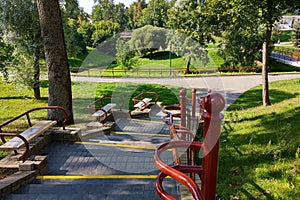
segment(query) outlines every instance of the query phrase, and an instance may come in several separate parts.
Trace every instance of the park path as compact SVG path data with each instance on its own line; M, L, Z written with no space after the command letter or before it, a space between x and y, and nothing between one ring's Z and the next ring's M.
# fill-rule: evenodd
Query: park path
M149 83L176 86L187 88L195 88L202 89L210 88L214 92L218 92L225 96L226 100L227 106L234 102L241 94L253 87L258 85L262 83L262 75L240 75L238 76L214 76L192 77L180 77L160 78L156 78L152 77L148 78L130 78L126 77L122 78L94 77L72 76L72 80L76 81L93 82L113 82L117 83L128 82L143 84ZM296 78L300 78L300 73L295 74L291 74L269 75L269 82L292 79Z

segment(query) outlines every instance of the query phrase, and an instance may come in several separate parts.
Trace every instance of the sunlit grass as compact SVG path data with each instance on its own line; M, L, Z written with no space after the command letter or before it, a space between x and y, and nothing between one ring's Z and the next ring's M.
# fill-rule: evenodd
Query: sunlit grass
M299 127L300 115L300 79L274 82L270 83L270 95L273 105L268 107L261 106L261 86L256 87L246 92L230 107L226 113L226 121L223 127L221 139L221 143L219 163L218 194L220 199L295 199L299 198L300 184L300 161L299 157L300 147Z

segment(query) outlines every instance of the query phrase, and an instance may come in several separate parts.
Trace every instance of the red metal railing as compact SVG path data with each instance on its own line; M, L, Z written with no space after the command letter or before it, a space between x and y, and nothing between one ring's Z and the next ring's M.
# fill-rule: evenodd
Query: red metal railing
M4 133L2 132L2 128L15 121L21 118L22 117L26 116L28 124L31 128L32 124L30 117L30 113L37 110L48 109L58 109L62 111L64 113L65 117L64 121L62 122L62 126L63 130L65 130L65 126L68 121L69 121L69 117L66 110L63 108L59 106L42 106L44 107L39 107L31 109L9 120L1 124L0 125L0 131L1 135L0 136L2 143L6 143L5 137L18 137L24 142L25 146L25 150L22 155L22 160L24 163L27 152L28 154L29 148L29 144L28 142L22 135L14 133ZM17 152L18 151L14 150L15 154L17 154Z
M58 109L62 111L64 113L65 117L64 121L62 122L62 126L63 130L65 130L65 126L68 121L69 121L69 117L66 110L63 108L59 106L41 106L43 107L39 107L31 109L11 119L1 124L0 125L0 132L2 132L2 128L7 125L18 119L19 119L24 116L28 117L27 118L28 125L31 127L32 125L30 118L30 113L37 110L48 109Z
M154 162L156 166L161 172L158 176L156 180L155 187L156 185L156 190L161 199L174 200L175 200L175 198L171 196L163 189L162 184L163 181L166 176L169 176L186 186L192 194L194 198L194 199L199 200L203 199L201 192L198 186L197 185L191 178L184 174L185 173L194 173L201 174L203 170L201 167L192 166L176 165L172 167L164 163L160 157L161 153L169 149L176 148L180 147L181 148L200 149L202 147L202 143L200 142L191 142L193 143L186 141L170 141L172 142L165 143L159 146L156 150L154 156Z
M158 96L157 92L143 92L141 93L136 96L132 98L133 103L136 104L141 101L143 102L143 99L147 96L153 96L154 94L155 98L154 102L157 103L158 97Z
M92 113L99 110L103 111L104 115L105 115L100 121L102 124L106 122L109 114L104 108L103 110L103 106L105 106L105 99L109 99L110 103L112 100L112 99L117 101L115 102L121 111L122 107L123 109L124 103L124 98L122 96L118 96L106 95L94 101L87 106L87 107L91 113ZM118 102L117 100L118 98Z
M167 175L178 181L186 186L192 194L195 199L203 199L208 200L215 199L216 190L219 144L220 128L223 115L219 113L225 108L225 101L222 95L218 94L209 94L203 98L204 105L203 106L205 111L202 115L204 119L204 142L184 141L181 140L168 142L162 145L157 148L154 155L154 163L161 172L158 176L156 182L156 190L159 196L163 199L173 199L175 198L166 193L162 186L162 182ZM160 157L160 154L168 149L172 149L182 147L187 148L187 166L180 165L180 162L176 161L173 167L169 166L162 161ZM196 166L196 150L198 150L202 148L203 155L202 162L202 166ZM201 179L201 191L195 181L195 174L199 174ZM189 177L182 173L190 173L190 177ZM179 128L174 130L178 132ZM178 159L176 154L175 160ZM182 105L181 109L185 107Z
M120 102L118 102L119 109L122 109L124 105L124 98L122 96L118 96L106 95L94 101L87 106L88 109L92 112L96 111L101 110L101 107L103 107L105 103L104 104L105 100L105 99L109 99L111 103L111 99L114 99L115 101L115 98L119 99ZM100 106L99 106L96 104L100 104Z

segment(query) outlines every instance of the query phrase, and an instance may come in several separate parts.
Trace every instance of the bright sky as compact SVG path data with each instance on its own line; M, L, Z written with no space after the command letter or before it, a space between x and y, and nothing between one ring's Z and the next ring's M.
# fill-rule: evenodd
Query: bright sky
M93 5L94 5L94 0L78 0L79 4L79 6L84 8L84 11L90 14L91 14ZM136 0L114 0L114 3L117 4L120 2L124 4L125 4L125 6L129 7L130 3L131 5L133 1L134 2Z

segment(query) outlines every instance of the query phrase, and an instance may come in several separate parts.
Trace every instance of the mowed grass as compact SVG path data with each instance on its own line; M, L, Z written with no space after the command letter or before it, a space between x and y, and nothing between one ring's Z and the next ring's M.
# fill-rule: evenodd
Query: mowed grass
M266 107L261 106L261 86L256 87L241 95L235 103L229 107L226 113L225 123L222 131L219 162L218 191L218 199L300 199L300 193L300 123L300 79L295 79L286 81L272 82L270 85L270 98L272 102L272 106Z
M225 113L225 121L222 130L220 147L219 168L217 191L217 199L299 199L300 195L300 139L299 135L300 125L300 79L275 82L270 83L270 97L273 105L268 107L261 106L261 86L253 88L242 95L231 105ZM178 103L179 88L152 84L112 83L90 83L74 82L72 86L73 90L73 101L74 111L82 112L86 111L86 104L99 97L112 94L116 91L122 91L125 97L132 97L143 91L157 91L162 102L166 105ZM43 86L42 91L43 99L38 101L32 98L32 91L20 88L11 84L0 83L0 103L1 107L0 123L35 106L47 105L47 88ZM133 103L128 102L130 109ZM0 152L0 157L4 156L3 152ZM76 118L81 115L75 114Z

